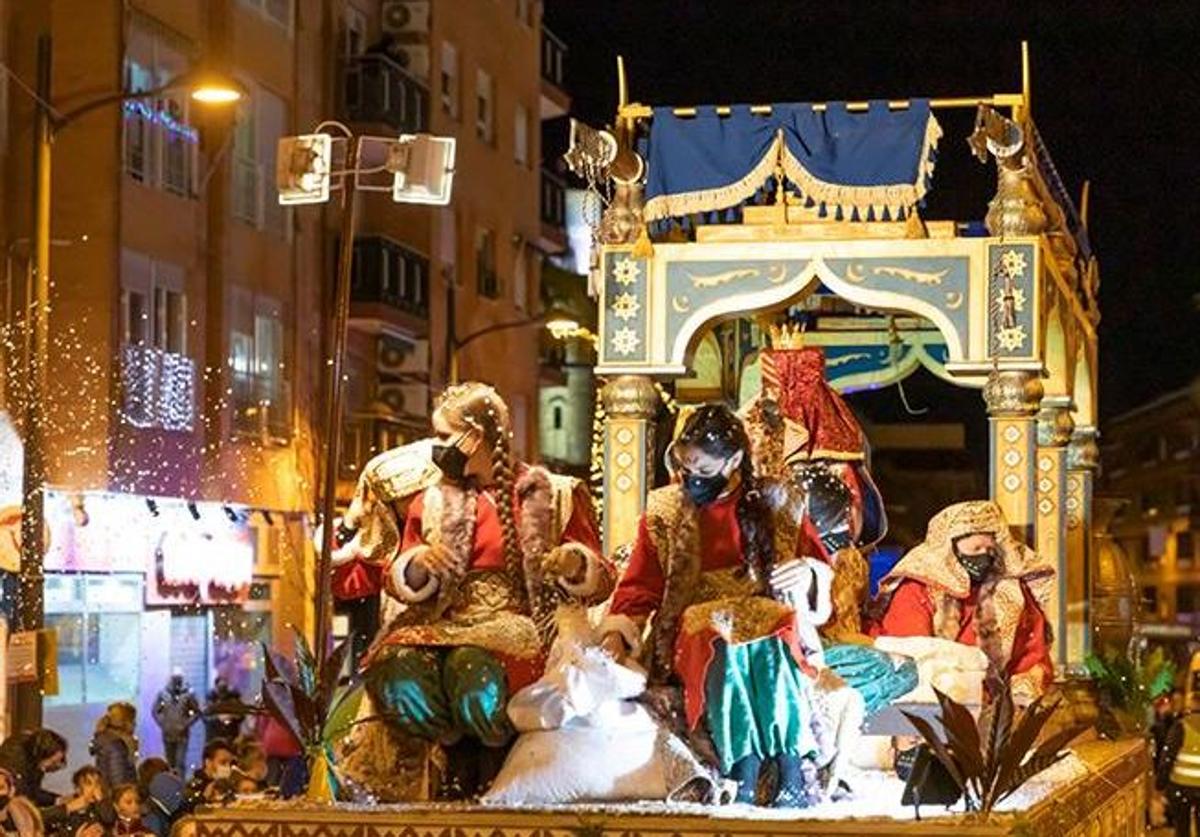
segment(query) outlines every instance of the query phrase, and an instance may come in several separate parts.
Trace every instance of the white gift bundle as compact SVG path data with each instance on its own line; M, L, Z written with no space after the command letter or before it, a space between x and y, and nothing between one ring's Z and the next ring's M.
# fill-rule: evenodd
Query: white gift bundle
M882 636L875 639L875 647L883 651L913 658L917 663L919 682L914 690L899 698L899 702L936 703L935 688L957 701L969 705L982 704L982 683L987 670L987 657L980 648L937 637L900 637Z
M708 774L682 742L658 725L644 706L633 700L645 690L646 674L631 664L619 664L596 644L599 639L582 611L572 610L559 617L559 636L552 648L544 677L514 695L508 707L509 717L520 734L493 785L481 801L490 804L519 805L560 804L589 801L664 800L696 779L710 780Z

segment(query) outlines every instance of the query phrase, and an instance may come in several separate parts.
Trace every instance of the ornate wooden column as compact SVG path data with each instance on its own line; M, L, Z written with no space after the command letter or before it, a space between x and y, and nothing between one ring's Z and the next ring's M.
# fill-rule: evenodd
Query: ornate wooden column
M1073 665L1080 663L1092 647L1091 613L1090 608L1094 484L1099 462L1096 427L1074 427L1067 449L1066 539L1068 630L1067 634L1068 662Z
M601 392L606 417L603 438L603 543L606 554L623 545L632 543L636 534L638 521L645 507L645 496L652 486L654 468L650 457L654 447L654 425L661 401L651 379L645 376L625 375L611 380Z
M1082 663L1082 657L1078 652L1078 637L1072 637L1072 617L1069 590L1078 583L1067 559L1067 447L1072 435L1073 423L1070 398L1044 398L1037 419L1035 548L1040 555L1053 561L1058 577L1055 596L1050 603L1047 616L1054 632L1054 660L1060 671L1068 665Z
M1034 529L1036 498L1036 415L1040 407L1043 389L1039 376L1033 372L1017 370L995 370L989 374L983 393L989 416L990 458L990 497L999 504L1013 530L1030 546L1035 545Z

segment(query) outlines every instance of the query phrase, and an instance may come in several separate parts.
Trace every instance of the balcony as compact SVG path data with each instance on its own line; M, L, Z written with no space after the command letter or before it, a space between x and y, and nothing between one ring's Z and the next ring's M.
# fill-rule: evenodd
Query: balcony
M564 43L551 32L543 27L542 32L541 59L541 78L540 119L545 120L552 119L566 115L570 106L570 99L564 88L564 68L567 49Z
M190 433L194 426L195 410L196 364L190 357L139 344L123 346L120 354L122 397L121 417L133 427Z
M342 69L343 111L347 121L385 125L400 133L415 133L428 131L429 94L426 85L413 77L395 60L383 54L365 54L346 59Z
M429 434L428 426L419 422L370 414L350 415L344 422L339 475L342 481L354 481L369 461L380 453L413 441Z
M566 226L566 182L561 176L543 167L541 171L540 188L540 217L541 225L539 247L543 252L554 254L563 252L567 247Z
M364 237L355 241L351 290L351 323L377 325L381 322L412 336L426 336L429 329L430 269L427 258L389 239L381 237Z

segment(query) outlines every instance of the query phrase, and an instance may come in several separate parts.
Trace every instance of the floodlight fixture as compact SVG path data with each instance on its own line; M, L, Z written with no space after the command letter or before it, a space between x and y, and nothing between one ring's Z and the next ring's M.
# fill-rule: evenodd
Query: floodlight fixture
M298 205L328 202L330 196L332 171L333 137L325 132L281 138L278 142L276 180L280 205Z
M394 202L444 206L450 203L455 163L456 141L454 137L440 137L423 134L403 135L389 147L385 167L393 176L392 196Z

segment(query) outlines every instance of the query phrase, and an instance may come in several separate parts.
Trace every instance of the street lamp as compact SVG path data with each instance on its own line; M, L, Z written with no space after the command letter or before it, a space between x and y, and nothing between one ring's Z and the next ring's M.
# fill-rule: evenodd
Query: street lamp
M319 666L326 659L332 616L331 576L337 480L340 455L344 355L346 347L356 215L355 191L390 192L394 202L445 206L450 201L455 161L455 138L410 133L396 137L354 136L347 126L330 120L317 126L313 134L280 138L278 146L276 179L281 205L327 203L333 191L340 190L343 213L336 284L331 356L326 367L326 456L322 503L321 551L317 571L315 651Z
M33 304L31 308L31 342L27 372L29 390L24 406L24 459L22 480L23 502L21 525L21 589L16 621L20 630L40 630L43 625L43 556L45 461L44 438L44 410L49 351L52 143L57 133L85 114L108 105L155 96L172 89L191 88L193 97L202 102L234 102L242 96L239 86L210 71L193 71L182 75L157 88L144 91L124 91L100 97L63 112L51 105L52 39L46 33L38 38L34 129L35 155L33 238ZM20 728L27 729L41 725L41 699L36 684L18 687L14 711Z
M538 325L546 328L554 339L562 341L574 337L585 337L591 335L590 331L581 325L571 312L559 307L553 307L538 315L518 320L493 324L482 328L461 338L451 335L450 380L452 384L459 382L459 369L458 354L465 346L479 338L496 332Z

